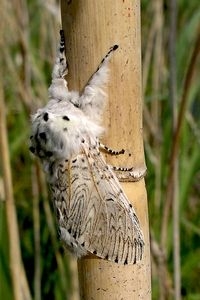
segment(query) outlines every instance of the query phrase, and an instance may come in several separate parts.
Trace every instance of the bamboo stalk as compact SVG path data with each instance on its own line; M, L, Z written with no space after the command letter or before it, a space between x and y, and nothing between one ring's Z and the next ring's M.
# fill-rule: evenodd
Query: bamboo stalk
M109 99L104 121L104 125L107 130L104 142L113 148L124 148L130 151L131 156L107 157L107 161L113 165L132 166L140 169L145 167L144 158L142 132L142 120L141 57L140 24L140 1L136 0L119 1L105 0L94 1L90 0L61 1L62 17L63 28L65 33L69 66L69 89L81 90L110 46L119 43L119 49L110 63L110 82L108 88ZM145 240L145 248L143 260L135 266L120 266L116 264L92 257L87 257L78 261L79 279L81 299L140 299L151 300L150 273L150 259L147 202L144 180L135 183L131 182L123 183L123 187L129 199L133 203L141 223Z

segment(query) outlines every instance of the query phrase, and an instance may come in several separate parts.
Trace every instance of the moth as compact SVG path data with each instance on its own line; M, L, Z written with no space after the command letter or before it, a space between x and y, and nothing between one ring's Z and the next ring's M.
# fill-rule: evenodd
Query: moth
M135 211L121 187L113 168L107 164L101 152L103 150L113 155L123 154L125 150L115 151L101 144L99 140L103 132L101 121L106 96L103 87L106 83L108 78L108 63L112 55L117 49L117 45L112 46L101 62L96 71L91 77L81 93L68 90L67 82L64 77L68 74L68 67L65 54L65 42L63 29L60 33L60 42L56 59L52 73L52 80L49 90L49 100L45 107L39 109L32 117L32 134L30 138L30 151L40 159L47 177L50 187L61 238L69 250L79 258L89 254L94 254L99 257L120 264L134 264L143 258L144 240L139 221Z

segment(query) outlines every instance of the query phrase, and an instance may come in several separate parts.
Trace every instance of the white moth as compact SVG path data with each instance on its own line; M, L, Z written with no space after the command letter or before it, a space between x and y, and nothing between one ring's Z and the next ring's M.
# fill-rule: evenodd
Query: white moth
M49 89L49 101L45 107L38 110L32 117L32 130L30 151L40 158L50 184L59 229L61 238L69 249L79 257L91 254L121 264L133 264L142 259L144 243L139 221L133 208L122 189L112 167L108 166L100 152L101 148L111 154L122 154L124 150L117 152L100 145L99 138L104 131L100 124L106 96L102 89L107 80L108 70L108 62L112 54L119 46L112 46L90 79L80 95L77 91L69 91L64 77L68 72L65 54L64 34L61 29L60 34L61 38L58 53L52 74L52 82Z

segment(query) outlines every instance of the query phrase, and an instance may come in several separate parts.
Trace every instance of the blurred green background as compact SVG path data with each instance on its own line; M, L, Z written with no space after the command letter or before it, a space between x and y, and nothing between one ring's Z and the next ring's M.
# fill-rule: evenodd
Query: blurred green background
M199 46L196 42L200 35L200 0L187 1L181 0L177 1L177 13L174 17L177 24L177 33L172 23L174 8L170 6L176 1L144 0L141 2L142 36L142 55L144 106L144 137L146 160L148 171L146 182L148 192L150 228L152 243L152 279L153 299L175 299L173 278L178 269L173 262L175 256L181 267L181 291L183 299L194 300L200 299L200 179L200 73ZM2 0L0 4L1 12L0 30L1 56L1 72L0 97L4 98L6 109L6 117L14 196L17 212L22 257L30 292L34 299L77 299L73 291L74 282L72 278L73 264L58 241L53 213L44 177L37 162L31 158L28 149L28 143L30 128L30 113L47 101L47 91L51 76L51 70L54 59L60 26L60 14L59 1L16 0L10 1ZM13 300L13 295L9 265L8 225L5 205L5 195L3 185L2 168L0 168L0 299ZM174 189L169 185L171 176L172 150L176 139L172 136L173 126L176 122L176 115L182 108L184 112L180 116L181 124L180 141L178 145L177 172L173 179ZM179 234L174 224L180 225L180 254L174 247L173 233ZM173 201L172 189L176 192L176 201L179 213L173 213Z

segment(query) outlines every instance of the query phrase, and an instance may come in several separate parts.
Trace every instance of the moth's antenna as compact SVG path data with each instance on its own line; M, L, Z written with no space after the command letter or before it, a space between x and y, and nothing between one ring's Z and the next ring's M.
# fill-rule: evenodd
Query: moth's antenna
M57 55L54 67L53 68L52 76L52 80L61 78L60 79L64 78L65 74L66 76L68 72L68 68L65 53L65 43L64 30L60 30L60 40L58 48Z
M111 47L105 56L102 60L93 76L99 71L102 66L103 65L108 61L110 60L111 56L115 50L117 50L119 46L117 45L115 45Z
M79 107L83 110L85 114L90 115L94 120L98 121L102 113L105 102L105 94L102 88L104 87L108 80L108 71L109 73L108 63L114 51L118 49L118 45L113 45L109 50L100 63L96 70L90 78L86 85L81 93L81 96L79 100ZM92 108L92 115L91 112L91 106Z
M90 78L86 86L86 88L89 84L90 86L94 85L104 85L107 80L107 73L108 69L107 64L111 57L114 51L118 49L119 46L117 45L115 45L111 47L100 63L96 70Z
M65 43L64 30L61 29L60 32L60 51L61 53L65 51Z

